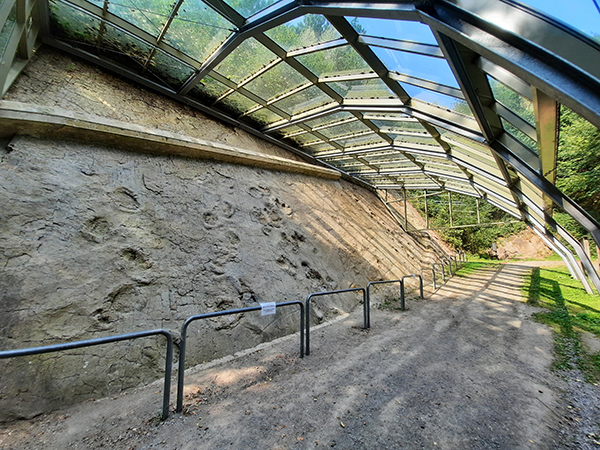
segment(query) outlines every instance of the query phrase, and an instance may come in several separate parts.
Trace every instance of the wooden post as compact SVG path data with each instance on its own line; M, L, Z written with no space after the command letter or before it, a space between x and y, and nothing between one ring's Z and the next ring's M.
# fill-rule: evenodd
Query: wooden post
M480 199L476 198L477 216L477 223L479 224L481 223L480 216L480 207L479 200Z

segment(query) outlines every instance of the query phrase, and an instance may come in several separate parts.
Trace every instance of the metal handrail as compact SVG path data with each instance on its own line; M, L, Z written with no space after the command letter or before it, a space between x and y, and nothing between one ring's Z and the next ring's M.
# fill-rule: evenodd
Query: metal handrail
M435 266L439 266L441 267L442 281L445 282L445 271L443 262L441 263L432 263L432 266L435 271Z
M401 310L405 312L405 300L404 279L407 278L414 278L418 277L420 281L420 298L422 299L424 298L423 291L423 279L420 275L414 274L409 274L411 275L406 275L402 277L401 282Z
M436 273L435 268L433 263L431 267L420 268L420 275L422 279L423 277L423 271L426 270L431 270L432 272L432 278L433 282L432 282L434 292L437 288L436 283Z
M228 310L202 314L191 316L184 323L181 332L181 341L179 345L180 351L178 371L177 400L176 412L181 412L183 408L183 392L184 382L185 360L186 345L187 337L187 328L193 321L225 315L237 314L247 312L261 310L262 306L254 306L245 308ZM276 303L275 308L280 307L294 305L300 305L300 357L304 358L304 304L300 301L287 301L289 302Z
M364 325L364 329L369 329L369 323L370 313L365 288L360 287L358 288L354 288L332 291L313 293L308 296L306 300L306 355L310 355L310 322L309 317L310 313L310 309L309 305L312 298L318 296L330 295L335 294L348 292L361 291L363 292L363 305Z
M162 329L150 330L125 334L72 342L31 348L10 350L0 352L0 359L34 355L80 348L145 337L162 334L167 338L167 344L165 370L165 375L163 399L162 420L167 419L169 414L170 389L173 355L173 337L169 331Z
M452 276L453 276L453 274L451 264L451 259L450 261L449 257L442 257L441 260L445 262L446 260L449 271L449 275Z
M455 272L458 271L458 263L456 257L452 256L449 256L450 263L452 263L452 261L454 261L455 267Z

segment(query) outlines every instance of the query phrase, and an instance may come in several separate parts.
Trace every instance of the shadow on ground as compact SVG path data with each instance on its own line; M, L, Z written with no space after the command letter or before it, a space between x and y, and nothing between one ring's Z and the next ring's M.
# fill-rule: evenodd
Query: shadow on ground
M362 330L362 309L311 331L311 355L300 360L298 335L293 335L217 363L204 364L186 373L184 414L174 414L162 424L155 417L160 408L160 383L115 398L91 402L30 421L10 424L0 430L0 448L84 448L187 449L289 449L294 448L411 449L415 448L444 449L544 449L569 448L563 429L565 410L559 399L562 382L549 371L553 352L551 331L528 318L537 309L526 305L519 292L527 266L502 265L480 269L466 278L455 277L426 300L410 300L406 312L372 309L370 331Z

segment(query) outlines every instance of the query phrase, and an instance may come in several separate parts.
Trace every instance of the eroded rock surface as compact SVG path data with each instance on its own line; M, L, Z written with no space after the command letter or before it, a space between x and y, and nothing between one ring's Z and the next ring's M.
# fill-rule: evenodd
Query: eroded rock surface
M349 183L223 163L129 152L88 142L56 141L17 135L0 154L0 348L23 348L163 327L177 334L189 315L274 301L303 300L310 292L364 286L369 280L392 279L417 271L434 259L437 246L424 238L405 235L374 194ZM115 393L161 376L164 366L164 338L148 339L0 362L0 418L29 417L59 406ZM152 95L76 61L77 72L72 72L70 64L54 65L62 56L52 52L38 57L8 95L11 100L45 102L75 110L81 96L88 99L79 106L89 113L112 115L118 120L131 119L151 127L167 109L180 118L167 117L166 125L184 123L183 132L195 131L194 136L260 148L260 141L208 119L164 99L150 99L157 108L139 109L142 99ZM298 329L298 312L290 308L268 317L250 313L197 322L190 329L187 366L243 349ZM315 300L313 318L316 322L356 306L360 298L350 294ZM264 144L265 153L286 154L283 150Z

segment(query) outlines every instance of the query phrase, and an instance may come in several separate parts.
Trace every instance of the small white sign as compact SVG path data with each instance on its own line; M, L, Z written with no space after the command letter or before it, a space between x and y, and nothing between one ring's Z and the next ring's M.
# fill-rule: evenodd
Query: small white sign
M266 303L260 303L261 307L261 314L262 316L267 315L271 315L276 313L276 303L274 302L270 302Z

